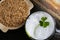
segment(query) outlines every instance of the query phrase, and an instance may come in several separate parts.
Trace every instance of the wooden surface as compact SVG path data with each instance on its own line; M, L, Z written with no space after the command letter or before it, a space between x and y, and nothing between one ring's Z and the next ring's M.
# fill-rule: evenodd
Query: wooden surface
M60 14L59 16L60 12L57 12L56 8L55 10L54 7L50 5L46 2L41 0L33 0L36 4L40 6L40 8L41 8L45 11L47 12L60 21Z

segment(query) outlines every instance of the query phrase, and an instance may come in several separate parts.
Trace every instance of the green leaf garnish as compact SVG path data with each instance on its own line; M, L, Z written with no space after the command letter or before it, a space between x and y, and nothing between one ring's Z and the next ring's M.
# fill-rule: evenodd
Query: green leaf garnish
M40 26L43 26L43 22L41 20L40 22Z
M48 17L43 17L40 19L44 22L47 18Z
M48 26L49 24L49 22L44 22L43 25L44 28Z
M47 18L48 17L42 17L40 22L39 20L40 26L41 26L45 28L48 26L49 26L49 22L46 22Z

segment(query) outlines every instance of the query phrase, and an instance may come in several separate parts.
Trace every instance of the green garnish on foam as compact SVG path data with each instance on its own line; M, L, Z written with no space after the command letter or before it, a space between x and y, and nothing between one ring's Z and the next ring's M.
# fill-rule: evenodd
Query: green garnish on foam
M49 26L49 22L46 22L47 18L48 17L42 17L40 22L39 20L40 27L41 26L45 28L48 26Z
M49 26L49 22L45 21L47 20L47 17L43 17L42 17L40 22L39 20L39 24L35 27L34 32L35 34L36 29L41 26L44 28L47 28L45 27Z

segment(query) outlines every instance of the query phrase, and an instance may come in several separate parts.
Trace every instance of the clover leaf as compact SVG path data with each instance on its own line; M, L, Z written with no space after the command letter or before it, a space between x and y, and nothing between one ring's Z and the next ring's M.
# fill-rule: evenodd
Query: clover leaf
M41 26L45 28L48 26L49 26L49 22L46 22L47 18L48 17L42 17L40 22L39 20L40 26Z

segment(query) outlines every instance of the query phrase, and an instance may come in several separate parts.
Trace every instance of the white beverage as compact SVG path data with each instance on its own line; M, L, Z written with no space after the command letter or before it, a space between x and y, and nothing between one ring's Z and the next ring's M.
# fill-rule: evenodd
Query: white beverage
M28 35L33 38L37 40L42 39L42 40L46 39L52 35L54 31L55 27L55 22L52 17L52 15L51 17L48 13L41 11L37 11L39 12L32 13L29 17L26 22L26 24L25 28ZM44 28L41 26L39 26L39 21L40 21L42 17L47 17L47 20L45 20L49 22L49 26L48 26L45 28Z

